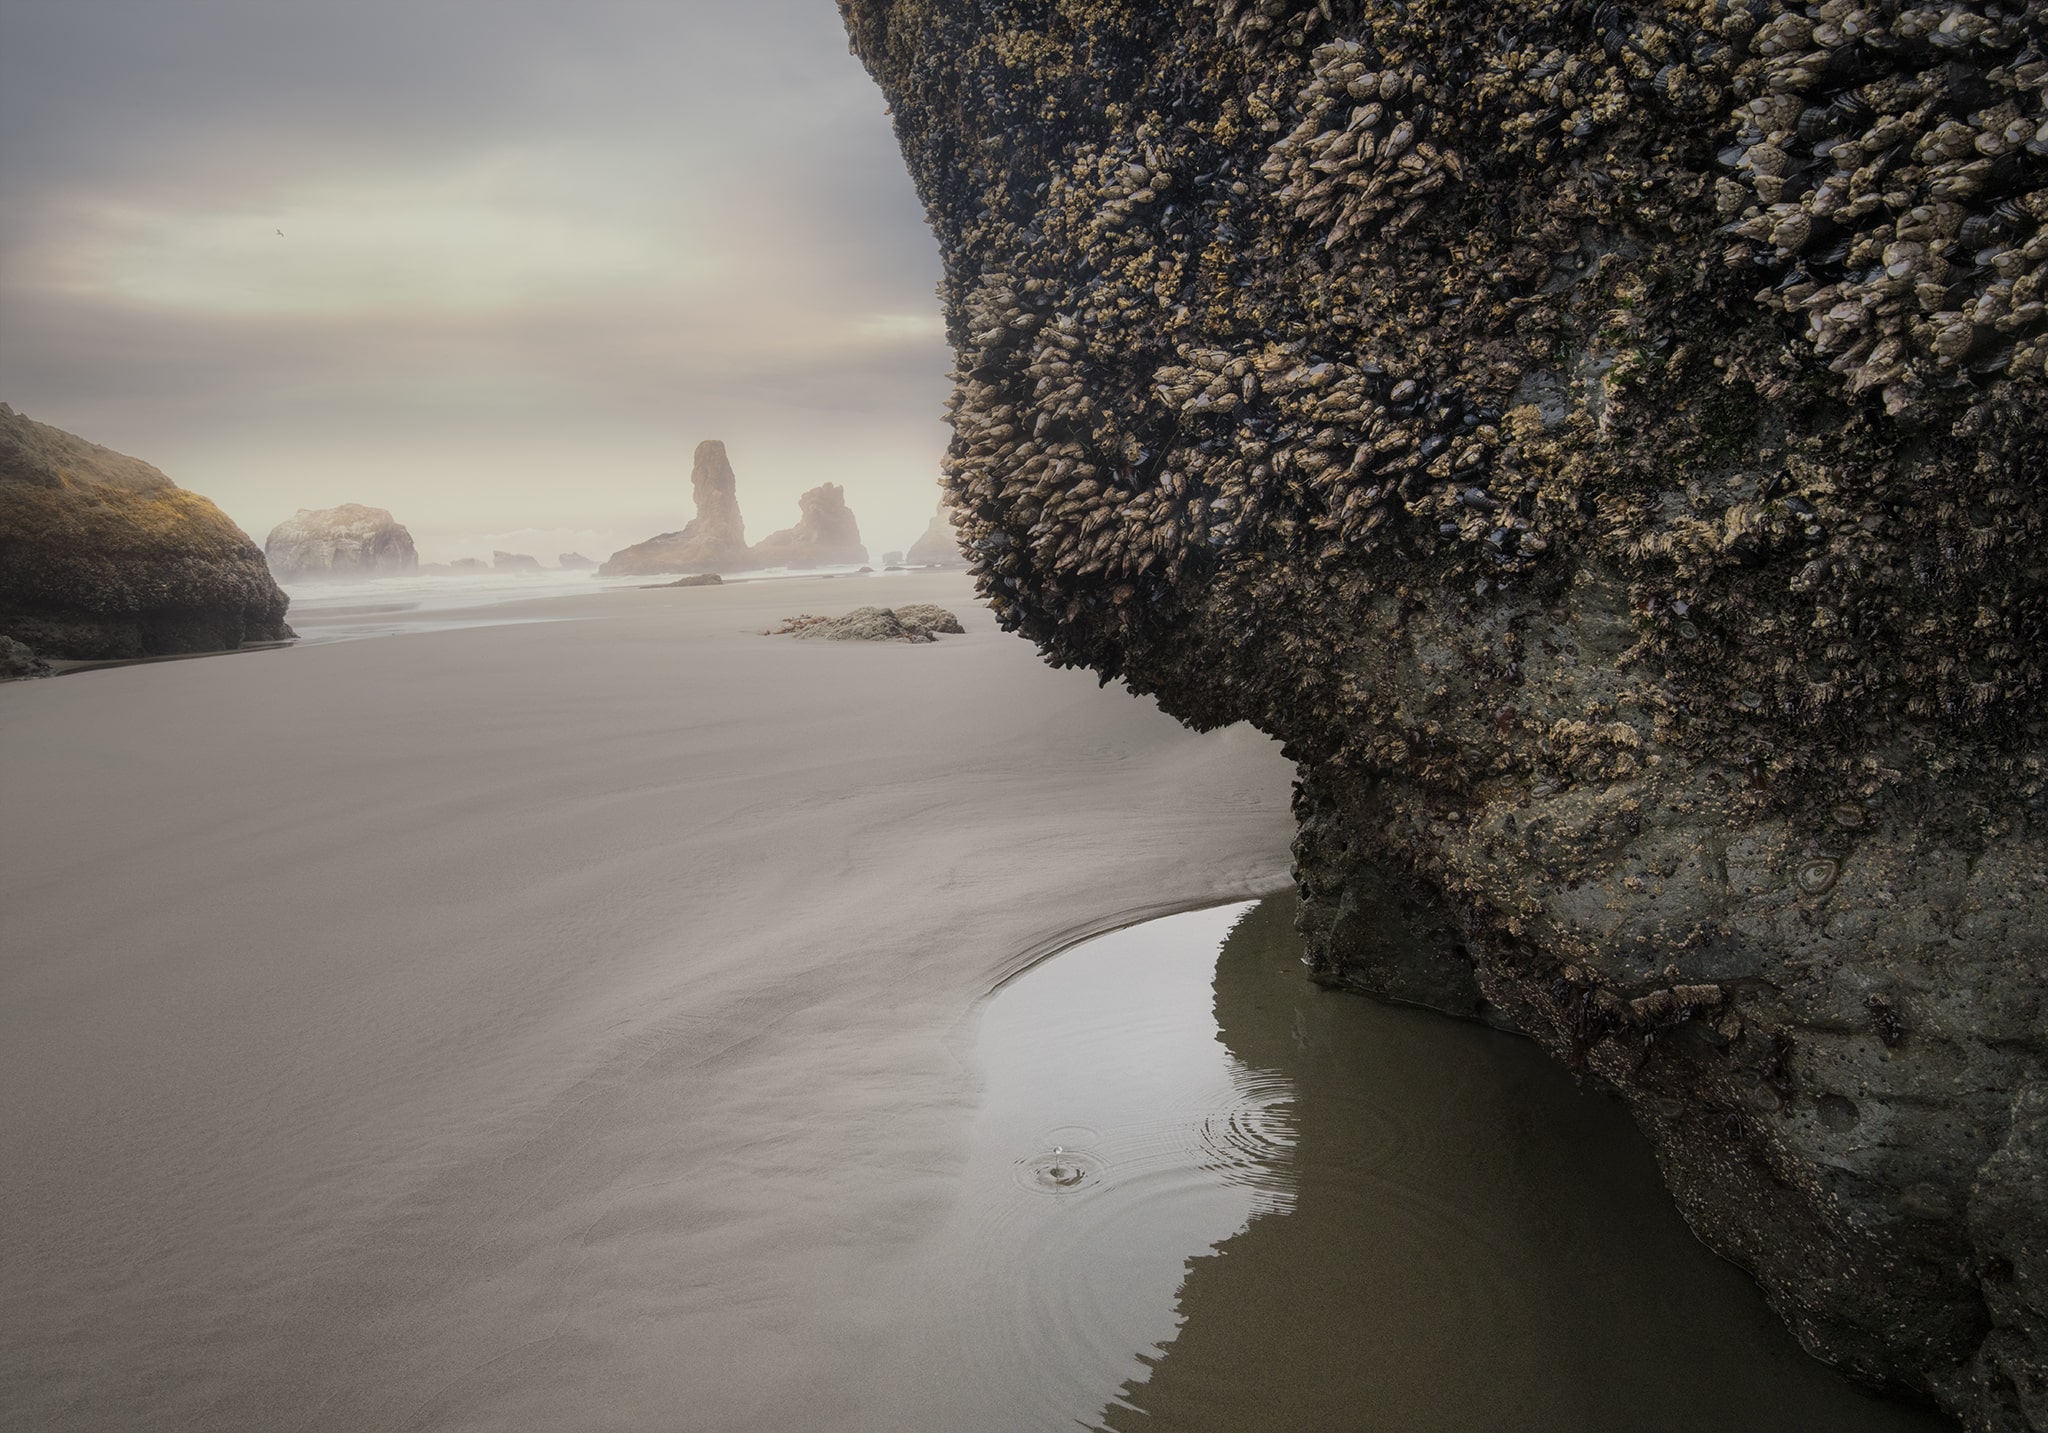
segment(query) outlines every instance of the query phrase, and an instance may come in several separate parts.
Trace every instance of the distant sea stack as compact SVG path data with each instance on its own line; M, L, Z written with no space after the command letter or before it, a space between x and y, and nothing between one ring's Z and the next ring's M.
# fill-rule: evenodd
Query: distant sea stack
M265 541L265 554L272 572L282 581L377 577L410 574L418 569L418 558L411 534L387 510L345 503L335 508L313 511L303 509L274 528Z
M750 566L803 568L867 563L868 557L854 515L846 504L843 487L827 482L803 494L799 501L800 517L796 525L770 535L752 549Z
M561 571L586 571L595 569L600 565L595 561L576 552L571 552L558 555L558 566Z
M529 555L493 550L492 567L495 572L539 572L544 570L537 558Z
M0 633L27 645L42 657L106 659L223 650L292 636L284 618L289 600L275 583L256 544L206 498L180 488L157 468L27 417L0 403Z
M909 549L903 560L910 566L965 566L947 506L942 502L923 535Z
M691 481L695 517L681 530L660 535L615 553L598 571L604 576L646 576L750 567L741 511L737 502L735 477L722 440L705 440L695 450Z

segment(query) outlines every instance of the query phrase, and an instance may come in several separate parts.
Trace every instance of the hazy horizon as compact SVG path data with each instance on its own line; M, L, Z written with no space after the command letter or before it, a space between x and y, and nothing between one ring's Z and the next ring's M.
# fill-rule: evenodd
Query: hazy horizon
M295 510L356 502L391 509L430 562L506 550L597 557L688 520L691 451L706 437L727 442L751 538L792 524L802 490L839 481L875 556L914 540L935 508L949 359L934 293L940 262L894 143L882 97L848 51L836 8L822 0L726 5L601 0L570 12L535 3L327 7L190 0L0 1L0 330L0 398L28 415L145 460L217 503L258 540Z

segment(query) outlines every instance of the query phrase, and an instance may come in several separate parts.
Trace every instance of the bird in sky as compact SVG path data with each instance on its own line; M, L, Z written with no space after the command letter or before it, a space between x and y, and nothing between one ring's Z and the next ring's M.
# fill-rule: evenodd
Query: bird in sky
M275 231L278 237L284 237L283 232L280 228Z

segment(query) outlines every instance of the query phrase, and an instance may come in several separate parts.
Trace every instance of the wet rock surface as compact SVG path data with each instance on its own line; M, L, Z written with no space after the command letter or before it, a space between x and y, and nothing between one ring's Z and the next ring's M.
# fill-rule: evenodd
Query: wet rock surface
M285 621L287 603L253 541L207 499L185 490L151 465L25 417L0 403L0 633L49 658L112 659L237 648L245 642L281 640L292 635Z
M387 510L351 503L324 510L301 510L269 532L263 549L272 572L283 581L359 578L410 574L420 567L411 533Z
M854 515L846 503L844 489L838 484L824 483L806 492L799 499L800 517L797 525L771 534L751 550L748 566L808 568L821 566L865 564L868 559Z
M647 576L712 569L736 570L750 565L737 494L737 480L722 440L705 440L694 452L691 483L695 515L682 530L660 535L615 553L599 568L600 576Z
M1297 877L1319 978L1516 1027L1628 1099L1688 1220L1709 1243L1753 1271L1807 1348L1858 1376L1991 1429L2043 1427L2048 1358L2039 1124L2025 1102L2048 1078L2048 848L2042 373L2048 205L2041 5L1334 3L1025 4L846 0L848 31L884 90L947 263L942 292L959 361L946 489L984 599L1053 661L1123 678L1196 727L1247 719L1284 739L1302 769Z

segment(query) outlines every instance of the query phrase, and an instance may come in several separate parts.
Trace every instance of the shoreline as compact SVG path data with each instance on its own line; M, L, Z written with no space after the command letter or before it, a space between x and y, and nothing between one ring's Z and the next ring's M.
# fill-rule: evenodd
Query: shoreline
M940 571L729 584L666 597L635 588L575 616L427 631L406 642L305 641L252 663L152 663L0 688L1 895L15 952L0 970L0 1137L25 1155L0 1172L0 1325L24 1372L0 1392L0 1420L51 1428L295 1426L678 1426L872 1427L857 1390L918 1298L903 1276L960 1163L980 1081L963 1037L995 983L1096 930L1286 885L1292 770L1269 740L1242 728L1197 735L1089 674L1051 670L972 601L965 575ZM755 635L790 612L919 601L950 606L969 629L931 644L804 643Z

